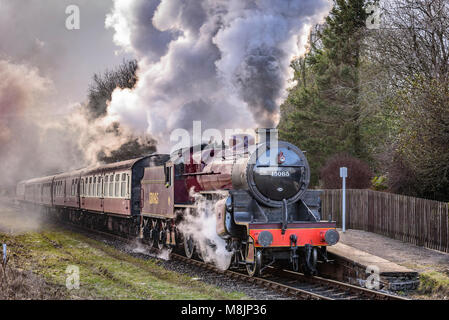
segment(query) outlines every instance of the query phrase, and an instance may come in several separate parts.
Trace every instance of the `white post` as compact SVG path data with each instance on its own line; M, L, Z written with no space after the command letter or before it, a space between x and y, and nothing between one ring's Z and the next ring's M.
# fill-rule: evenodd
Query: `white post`
M345 167L341 167L340 170L340 176L342 179L342 231L344 234L346 227L346 186L347 168Z

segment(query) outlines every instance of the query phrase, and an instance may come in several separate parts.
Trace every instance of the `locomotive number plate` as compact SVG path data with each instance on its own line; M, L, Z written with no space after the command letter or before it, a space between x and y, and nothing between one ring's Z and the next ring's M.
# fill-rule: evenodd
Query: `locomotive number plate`
M279 171L273 171L271 172L271 176L276 177L286 177L290 176L290 172L285 170L281 170Z
M258 168L258 173L261 175L268 175L274 177L288 177L290 176L290 172L287 170L283 170L271 168Z

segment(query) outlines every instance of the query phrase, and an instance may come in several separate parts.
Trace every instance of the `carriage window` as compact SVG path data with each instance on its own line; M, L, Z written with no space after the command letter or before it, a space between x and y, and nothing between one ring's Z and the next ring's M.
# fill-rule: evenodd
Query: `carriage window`
M109 195L109 184L108 179L109 181L109 176L105 176L104 181L104 195L107 196Z
M121 175L117 174L115 176L115 191L114 196L117 197L119 196L119 184L120 176Z
M126 173L124 173L122 174L121 183L121 197L125 197L126 191Z
M98 181L97 192L97 197L100 197L101 196L102 184L102 178L100 177L98 177Z
M112 197L113 195L113 175L110 175L109 190L109 196Z

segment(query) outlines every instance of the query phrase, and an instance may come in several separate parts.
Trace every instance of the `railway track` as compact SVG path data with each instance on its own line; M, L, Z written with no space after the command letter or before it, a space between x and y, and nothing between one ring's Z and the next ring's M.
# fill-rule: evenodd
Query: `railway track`
M170 258L196 267L205 270L221 274L227 277L272 290L296 299L313 300L410 300L403 297L383 292L360 287L353 285L337 281L316 276L306 276L300 273L287 270L278 269L270 267L266 269L261 277L250 277L245 272L241 272L229 270L223 271L208 263L194 259L190 259L177 253L171 252ZM91 234L95 234L107 239L129 244L135 244L136 240L97 230L85 228L68 222L58 222L57 225L83 233L88 236ZM143 244L148 249L148 253L157 254L157 249L147 244Z
M229 270L224 271L218 269L214 266L197 260L190 259L184 256L172 252L171 258L209 270L225 274L231 278L251 283L270 288L279 292L298 299L313 300L410 300L406 298L360 287L337 281L323 278L316 276L306 276L300 273L284 270L270 268L260 277L251 277L241 272Z
M198 268L220 274L227 277L272 290L295 299L308 300L410 300L406 298L384 292L368 289L333 280L323 278L316 276L306 276L300 273L291 271L272 268L267 268L261 277L250 277L246 273L230 270L221 270L211 264L201 261L188 258L177 253L171 252L170 259L176 260L186 264L192 265ZM84 233L93 233L111 239L128 243L135 243L135 239L127 238L101 231L83 228L77 225L64 223L63 226L75 229ZM147 244L142 244L147 247L149 253L155 253L157 249Z

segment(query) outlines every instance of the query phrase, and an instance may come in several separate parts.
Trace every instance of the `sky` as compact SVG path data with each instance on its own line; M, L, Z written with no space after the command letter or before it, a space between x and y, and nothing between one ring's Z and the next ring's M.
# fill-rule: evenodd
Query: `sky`
M67 108L74 103L85 101L89 84L93 75L120 64L124 58L133 57L128 53L124 53L113 42L113 30L105 28L105 16L112 9L113 1L109 0L94 1L90 0L0 0L0 59L4 59L17 64L25 64L38 69L40 75L53 80L55 92L52 101L63 108ZM67 7L74 4L80 8L80 30L67 30L66 21L70 15L65 12Z

